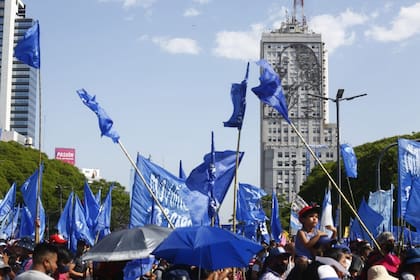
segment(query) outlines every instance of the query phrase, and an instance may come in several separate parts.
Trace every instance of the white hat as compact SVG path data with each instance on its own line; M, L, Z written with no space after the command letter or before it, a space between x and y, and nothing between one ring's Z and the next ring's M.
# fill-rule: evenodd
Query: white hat
M389 275L385 267L381 265L376 265L369 268L367 275L367 279L370 280L397 280L399 279L390 275Z

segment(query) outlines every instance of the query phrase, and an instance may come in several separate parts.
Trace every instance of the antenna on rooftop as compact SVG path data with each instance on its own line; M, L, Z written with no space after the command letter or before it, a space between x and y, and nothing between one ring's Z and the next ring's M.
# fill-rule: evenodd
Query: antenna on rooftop
M297 22L296 16L297 12L297 6L299 5L301 6L302 22L303 26L306 26L306 19L304 13L304 0L293 0L293 10L292 23L296 24Z

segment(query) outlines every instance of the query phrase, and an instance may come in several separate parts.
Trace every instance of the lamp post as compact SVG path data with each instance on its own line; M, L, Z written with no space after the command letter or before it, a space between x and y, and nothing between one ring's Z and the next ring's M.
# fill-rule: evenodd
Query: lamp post
M337 134L336 132L337 138L337 152L336 150L337 158L337 184L341 192L341 165L340 161L341 157L340 144L340 128L339 111L339 107L340 101L349 101L361 97L368 95L366 94L361 94L345 98L343 99L344 89L338 89L337 93L335 98L331 98L319 95L309 94L308 95L319 98L324 100L328 100L333 101L336 105L336 119L337 125L336 123L337 129L336 127ZM342 203L340 194L338 197L338 204L337 208L338 212L338 237L341 238L342 236L342 214L341 210Z
M68 189L66 188L70 188L68 187L59 185L58 184L55 188L59 190L59 193L60 197L59 195L60 201L59 200L60 208L60 214L62 213L63 209L63 188Z

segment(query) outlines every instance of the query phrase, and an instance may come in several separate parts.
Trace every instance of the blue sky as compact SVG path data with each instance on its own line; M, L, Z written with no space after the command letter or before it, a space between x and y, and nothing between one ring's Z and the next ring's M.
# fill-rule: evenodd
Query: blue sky
M222 127L231 114L230 85L243 79L247 62L258 60L261 32L272 30L284 19L286 10L291 14L292 0L74 0L26 0L27 16L40 20L41 36L41 64L43 107L43 139L42 148L52 159L55 147L75 148L77 167L100 168L102 177L108 180L116 180L128 187L131 166L119 147L107 138L101 139L95 115L82 104L76 93L77 89L84 88L97 99L114 121L114 126L121 136L121 141L134 160L138 152L177 175L180 159L187 174L202 161L202 156L210 150L211 130L215 133L216 150L236 149L237 129ZM305 13L311 30L321 33L329 52L329 96L334 97L338 88L345 88L345 96L368 93L364 98L340 103L340 116L341 142L355 146L390 136L418 131L420 98L418 87L420 56L417 52L420 48L420 1L306 0ZM241 148L245 153L238 175L240 182L259 185L259 101L249 89L258 84L259 69L251 63L247 100L247 110L241 136ZM335 123L335 104L330 102L330 121Z

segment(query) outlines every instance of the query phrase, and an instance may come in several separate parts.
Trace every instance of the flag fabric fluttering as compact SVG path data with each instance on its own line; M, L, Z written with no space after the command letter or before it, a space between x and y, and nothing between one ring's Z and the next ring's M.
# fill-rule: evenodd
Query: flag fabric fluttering
M98 240L102 239L105 236L111 233L110 229L111 223L112 198L112 191L114 187L112 186L111 186L105 199L99 210L98 217L97 215L97 219L95 222L96 227L95 228L95 233L97 237L98 235Z
M96 198L93 194L89 185L87 181L85 181L84 188L84 211L85 213L86 221L92 233L96 226L96 220L97 220L100 208L100 204L98 203Z
M3 199L0 203L0 219L2 220L5 215L9 215L12 211L13 212L14 207L16 198L16 185L14 182Z
M85 89L78 89L77 92L80 98L85 105L89 108L97 115L99 123L99 127L101 131L101 136L106 136L112 139L114 143L118 143L120 136L116 131L112 130L113 124L113 120L109 117L105 111L99 104L96 100L96 96L89 95Z
M259 79L260 81L260 85L256 87L252 88L252 90L262 102L272 107L278 111L286 121L290 124L291 122L288 115L288 109L281 82L279 75L275 72L267 61L263 59L260 60L255 63L260 66L263 70Z
M364 223L367 228L373 236L378 236L379 228L382 223L383 219L382 215L381 215L371 208L366 202L364 198L363 198L360 205L358 210L358 214L360 218ZM369 236L362 227L357 219L355 219L352 224L351 228L351 232L350 236L354 238L360 238L365 240L372 241Z
M392 232L393 220L392 214L393 212L393 193L394 187L392 184L390 190L379 190L375 192L371 192L369 195L368 204L371 208L383 216L384 220L380 226L380 228L384 228L388 231ZM416 209L418 205L420 204L417 204Z
M260 238L261 240L259 241L263 241L268 244L269 244L270 240L270 236L267 229L266 221L264 221L259 223L259 230L261 234Z
M266 220L266 216L262 207L261 202L261 198L267 195L265 191L261 188L248 184L239 183L237 204L236 217L237 220L246 224L256 224Z
M280 236L282 233L282 228L280 220L278 202L277 196L275 191L273 188L272 195L272 210L270 223L272 240L273 239L277 242L281 241L280 240Z
M24 36L16 45L14 49L14 56L20 61L35 68L39 69L41 64L40 53L40 33L39 22L35 21L33 25L26 32Z
M2 233L4 233L7 237L7 239L14 239L16 236L18 232L18 223L20 215L20 207L19 204L16 208L15 206L14 209L11 214L12 214L12 217L6 225L2 229Z
M341 144L340 147L342 156L347 177L352 178L357 178L357 158L353 149L349 144Z
M35 233L35 226L34 221L30 212L30 211L27 206L25 206L21 208L20 227L19 232L17 237L20 238L27 236L29 236L34 237Z
M420 229L420 217L419 213L420 197L420 188L412 188L407 205L405 214L404 219L413 226L417 228L415 229Z
M209 193L209 217L210 219L215 218L217 218L217 211L220 205L220 201L216 198L215 193L216 168L215 163L216 159L215 158L214 135L214 134L212 130L211 137L211 145L210 162L208 166L207 173L208 171L208 177L207 181Z
M57 229L60 235L61 234L66 240L70 240L72 231L73 220L73 216L74 192L72 191L69 196L66 203L64 208L61 214L57 224Z
M74 253L77 248L77 240L83 240L92 247L94 244L94 239L90 231L85 218L84 211L83 207L77 195L75 195L75 199L73 212L72 229L70 241L70 248Z
M398 191L398 217L402 217L404 218L406 210L407 205L410 195L414 188L420 188L420 143L412 140L404 139L398 139L398 180L399 184Z
M248 62L245 76L244 80L240 83L233 83L231 87L231 98L233 105L234 109L232 114L229 120L223 123L225 127L235 127L241 130L243 123L246 107L246 97L247 83L249 71L249 62Z
M328 187L325 193L322 208L322 213L320 221L320 230L329 233L329 237L331 237L332 233L332 232L325 228L329 225L334 226L334 224L332 212L331 193L331 189L329 188Z

